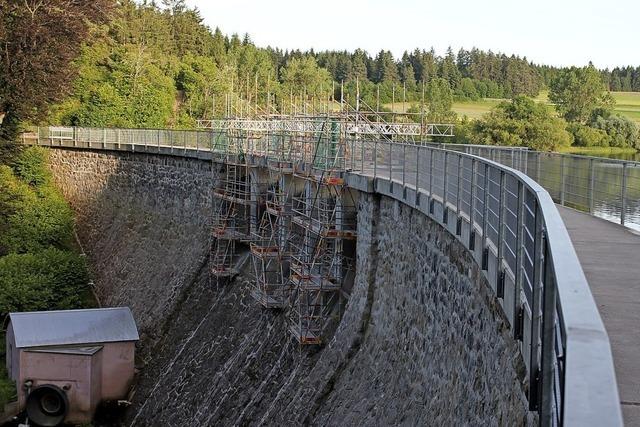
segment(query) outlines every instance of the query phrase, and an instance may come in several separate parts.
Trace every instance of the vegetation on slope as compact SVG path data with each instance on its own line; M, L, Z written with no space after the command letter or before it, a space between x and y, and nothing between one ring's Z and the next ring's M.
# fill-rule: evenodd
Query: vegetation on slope
M28 148L19 155L12 166L0 165L0 319L4 321L9 312L78 308L92 304L88 270L85 258L78 254L74 246L72 211L52 183L52 179L46 165L46 150L39 148ZM4 371L0 371L0 411L15 392ZM3 345L0 349L4 359L4 334L0 335Z

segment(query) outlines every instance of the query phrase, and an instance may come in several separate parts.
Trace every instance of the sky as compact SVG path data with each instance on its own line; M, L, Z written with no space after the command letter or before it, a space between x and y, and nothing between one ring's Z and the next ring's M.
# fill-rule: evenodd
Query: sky
M373 55L382 49L389 50L398 58L406 50L434 47L438 54L443 54L450 45L456 51L462 47L468 49L472 47L523 56L537 63L557 66L584 65L591 61L599 68L610 68L620 65L640 65L640 0L451 0L447 1L415 0L325 0L319 1L285 0L187 0L187 4L200 10L206 24L213 28L218 27L226 34L248 33L256 45L278 47L283 49L348 50L363 48Z

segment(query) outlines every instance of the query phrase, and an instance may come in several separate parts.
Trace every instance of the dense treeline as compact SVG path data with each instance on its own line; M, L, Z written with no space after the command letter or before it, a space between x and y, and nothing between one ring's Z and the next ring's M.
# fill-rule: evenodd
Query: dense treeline
M95 42L86 46L77 63L80 72L74 86L73 95L54 110L54 120L64 123L89 126L191 127L197 118L218 116L225 113L229 102L224 95L231 92L236 93L235 109L250 109L252 105L286 111L302 100L339 98L343 81L345 100L355 100L355 80L359 81L362 100L373 107L375 103L387 104L393 101L416 101L434 91L429 86L437 79L437 86L446 83L455 99L508 98L522 94L536 96L544 83L536 68L524 58L484 52L477 49L461 50L456 54L450 49L441 57L432 50L415 50L395 59L390 51L382 51L373 56L364 51L346 52L283 51L277 48L257 48L248 36L225 35L218 29L211 31L204 24L198 11L186 7L183 0L166 0L161 7L153 2L138 3L127 0L120 3L118 16L110 26L95 28Z
M624 67L616 67L611 70L605 69L599 71L600 75L608 90L613 91L636 92L640 92L640 66L637 67L628 66ZM548 87L551 82L562 70L561 68L546 66L537 66L536 64L535 68L540 76L544 85Z
M476 100L482 98L512 98L522 95L534 97L561 73L562 69L536 65L524 58L473 49L455 52L450 48L442 57L433 50L416 49L396 58L388 51L381 51L374 55L359 49L354 51L285 51L273 47L261 48L255 46L248 35L225 35L219 29L209 30L198 11L187 7L183 0L164 0L161 6L153 2L120 1L116 18L108 27L95 27L94 42L87 45L77 61L80 76L75 82L72 96L55 108L51 120L67 124L87 126L170 127L194 127L196 119L223 116L233 104L234 113L248 114L256 107L288 113L304 102L317 102L342 96L354 105L357 79L362 103L373 108L386 109L391 102L424 102L437 109L425 108L431 119L452 119L429 96L451 96L453 100ZM617 69L612 72L601 72L608 84L615 80L624 80L623 88L633 87L635 74Z
M640 65L636 68L629 66L625 67L617 67L610 71L606 70L603 72L604 78L607 83L609 90L614 91L627 91L640 92Z

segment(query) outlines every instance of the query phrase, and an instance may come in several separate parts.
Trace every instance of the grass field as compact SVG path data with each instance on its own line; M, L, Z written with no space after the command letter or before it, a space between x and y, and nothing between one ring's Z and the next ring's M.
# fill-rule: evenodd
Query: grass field
M616 102L614 111L629 118L640 125L640 92L611 92ZM459 116L465 115L471 118L478 118L487 113L492 108L502 100L497 99L483 99L478 101L460 102L455 102L452 108ZM542 91L536 98L537 102L549 103L548 98L548 92Z

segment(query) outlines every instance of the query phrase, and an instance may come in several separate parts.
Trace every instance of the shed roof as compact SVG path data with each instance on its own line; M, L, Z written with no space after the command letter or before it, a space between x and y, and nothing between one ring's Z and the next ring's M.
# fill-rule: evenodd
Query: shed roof
M126 341L135 341L139 339L137 328L129 307L73 310L10 313L10 323L13 329L15 340L15 346L19 348L34 347L113 342Z

